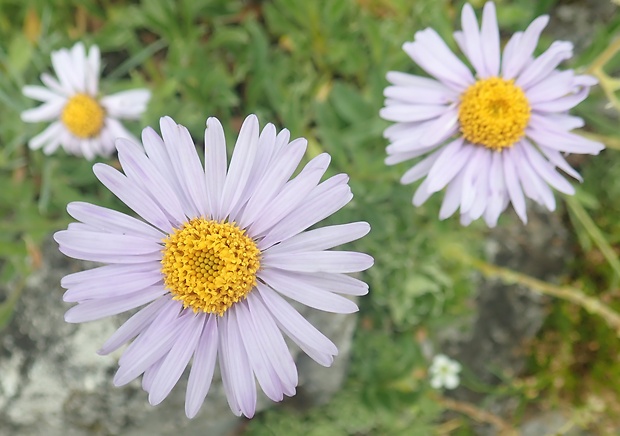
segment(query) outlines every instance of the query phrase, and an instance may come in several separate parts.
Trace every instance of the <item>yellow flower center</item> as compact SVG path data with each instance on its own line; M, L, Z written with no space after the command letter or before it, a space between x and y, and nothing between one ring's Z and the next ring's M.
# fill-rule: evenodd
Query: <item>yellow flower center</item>
M531 109L526 96L522 89L514 84L514 80L507 80L497 77L492 77L478 81L463 92L458 113L460 129L465 139L472 144L478 144L497 151L510 147L523 137L530 117Z
M244 298L256 284L256 273L260 266L260 251L253 240L242 230L233 223L219 222L196 217L176 230L163 240L164 246L162 261L162 271L164 275L164 283L175 299L183 302L184 307L190 307L196 312L216 313L221 316L235 303Z
M103 126L105 117L105 111L95 98L85 94L76 94L68 100L61 114L61 120L68 130L75 136L81 138L87 138L95 136L99 134Z

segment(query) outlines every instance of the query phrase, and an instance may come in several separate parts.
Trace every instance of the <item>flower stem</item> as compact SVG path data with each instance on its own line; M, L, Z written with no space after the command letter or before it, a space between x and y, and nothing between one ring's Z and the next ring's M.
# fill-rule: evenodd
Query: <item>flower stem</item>
M505 268L490 264L484 261L471 257L463 250L453 249L445 254L457 258L462 262L476 269L486 277L492 277L497 278L506 284L516 284L524 286L537 293L561 299L575 304L587 311L589 313L597 315L604 319L609 326L615 331L618 337L620 337L620 315L608 307L597 298L586 295L580 290L576 288L568 286L557 286L524 274Z
M566 197L566 202L570 211L577 220L582 225L601 252L618 277L620 277L620 262L614 250L608 242L600 229L596 225L585 209L583 207L574 197Z
M441 397L439 399L439 404L445 408L451 410L461 413L480 423L491 424L496 427L501 435L509 436L518 435L518 433L505 421L499 417L485 410L479 408L470 403L458 401L449 398Z

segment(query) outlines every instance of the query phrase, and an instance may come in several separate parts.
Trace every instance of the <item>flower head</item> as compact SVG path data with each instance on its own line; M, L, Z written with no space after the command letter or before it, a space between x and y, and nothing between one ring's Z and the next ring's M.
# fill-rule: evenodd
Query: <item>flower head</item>
M114 383L120 387L144 373L142 383L152 405L160 403L170 392L193 356L186 397L186 415L195 416L208 393L217 359L229 405L236 415L254 416L256 397L255 377L265 394L275 402L294 395L298 379L296 367L283 337L282 331L319 364L330 367L338 348L306 320L286 299L328 312L352 313L358 306L343 295L365 295L368 289L366 283L345 274L369 269L374 260L364 253L329 250L335 246L361 238L371 229L365 221L306 230L346 205L352 198L347 175L338 174L320 183L331 159L324 153L308 162L297 176L290 179L306 152L306 139L290 140L287 129L278 133L271 123L260 132L257 118L251 115L244 121L228 169L225 137L219 120L209 117L205 134L205 162L203 166L187 129L167 117L161 119L162 140L150 127L143 131L142 140L146 154L140 146L126 139L117 139L117 150L124 174L104 164L96 164L93 171L102 183L145 221L87 203L70 203L67 210L78 222L55 234L60 251L73 258L104 263L104 266L66 276L60 284L65 288L64 301L79 303L67 311L65 321L73 323L91 321L146 305L131 317L101 348L100 354L107 354L130 342L120 359Z
M439 354L434 357L429 370L431 378L430 383L434 389L439 389L443 388L450 389L455 389L459 384L459 374L461 370L461 366L457 361L453 360L442 354Z
M60 145L67 153L92 159L97 155L108 156L114 151L114 139L125 138L136 140L119 121L119 119L138 119L144 111L150 98L150 91L143 89L128 90L107 96L100 96L98 84L101 59L99 49L96 45L90 47L87 54L83 43L79 42L70 49L63 49L53 52L51 56L57 79L46 73L41 74L41 80L45 86L24 86L23 91L25 96L43 102L41 106L22 112L21 117L24 122L52 122L44 131L30 140L29 145L32 150L42 148L47 155L55 152Z
M500 41L494 3L488 1L484 8L480 29L473 8L467 3L461 15L463 31L453 33L458 45L473 68L475 73L455 56L437 33L431 28L415 33L414 41L405 43L402 49L434 79L397 72L389 72L387 78L393 85L385 89L386 102L380 116L396 123L385 130L384 136L390 140L386 164L390 165L425 156L401 177L402 184L409 184L424 178L413 198L414 205L420 206L434 193L447 188L439 215L443 220L460 209L461 222L466 225L482 216L490 227L495 226L500 215L511 202L522 222L527 223L525 196L552 210L556 209L552 187L571 196L575 189L555 168L581 181L580 175L564 160L563 153L597 154L604 148L602 144L584 138L569 131L583 125L583 119L568 115L567 111L586 98L590 87L597 83L593 77L555 69L559 63L572 56L572 43L561 41L555 42L537 58L533 57L539 36L548 21L548 16L537 17L525 31L514 34L500 55Z

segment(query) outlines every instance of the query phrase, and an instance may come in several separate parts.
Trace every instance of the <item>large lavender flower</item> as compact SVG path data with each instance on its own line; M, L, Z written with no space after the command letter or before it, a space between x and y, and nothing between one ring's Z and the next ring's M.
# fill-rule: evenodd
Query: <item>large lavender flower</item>
M147 222L105 208L81 202L68 204L68 212L78 221L54 236L64 254L77 259L101 262L107 265L65 276L60 284L67 289L63 300L79 303L66 312L66 322L81 323L116 314L149 304L133 315L101 348L100 354L107 354L130 342L120 359L114 382L119 387L144 374L142 384L152 405L160 403L170 392L193 356L186 397L186 415L194 418L208 393L217 359L231 411L251 418L255 412L256 396L255 377L267 396L276 402L294 394L298 380L296 367L282 335L281 330L318 363L329 367L338 351L334 344L299 314L283 296L317 309L338 313L356 312L358 306L342 295L365 295L367 284L345 274L369 269L374 260L366 254L328 249L363 237L370 229L365 221L305 230L345 206L352 198L347 175L339 174L319 183L328 166L330 155L322 154L311 160L294 179L289 180L305 153L306 139L290 141L287 129L278 133L270 123L259 133L258 119L252 115L244 121L227 172L227 154L223 128L216 118L207 119L204 170L187 129L167 117L161 119L162 140L150 127L143 131L142 140L147 153L136 143L121 139L117 141L118 156L125 174L103 164L96 164L93 171L102 183Z
M407 184L424 178L413 198L414 205L419 206L433 194L447 187L440 213L441 220L447 218L460 208L461 222L466 225L482 216L489 226L495 226L499 216L510 202L523 222L527 222L525 196L554 211L555 200L550 186L566 194L574 194L574 188L555 168L560 168L569 175L581 181L581 177L565 160L562 153L597 154L605 147L601 144L569 132L583 125L583 119L568 115L567 111L586 98L590 87L597 82L593 77L575 74L572 70L561 71L555 70L559 63L572 56L572 43L560 41L555 42L537 58L532 57L540 34L548 21L548 16L537 17L525 31L514 33L500 56L500 41L494 3L485 4L480 30L472 6L466 3L462 12L462 31L454 33L456 41L476 72L476 77L450 50L438 34L430 28L417 32L414 41L405 43L402 48L418 65L436 79L432 79L398 72L389 72L387 78L393 85L385 89L386 103L380 114L383 118L398 123L387 128L384 134L390 141L386 163L390 165L427 155L403 175L401 182Z

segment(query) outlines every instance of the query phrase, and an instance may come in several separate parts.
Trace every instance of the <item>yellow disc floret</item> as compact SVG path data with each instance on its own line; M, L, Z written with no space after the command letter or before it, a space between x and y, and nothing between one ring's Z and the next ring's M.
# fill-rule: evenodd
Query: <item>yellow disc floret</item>
M70 98L64 107L61 116L61 120L67 129L75 136L81 138L90 138L98 135L103 127L105 116L105 111L95 98L85 94L76 94Z
M165 286L172 294L174 299L182 301L185 308L190 307L196 312L216 313L221 316L235 303L244 298L256 284L256 273L260 266L260 251L253 240L241 229L233 223L219 222L202 218L195 218L181 226L163 240L164 248L161 262Z
M461 130L464 138L471 143L481 145L497 151L510 147L523 137L530 117L531 109L526 96L522 89L514 84L514 80L507 80L497 77L491 77L478 81L465 90L461 96L458 116Z

